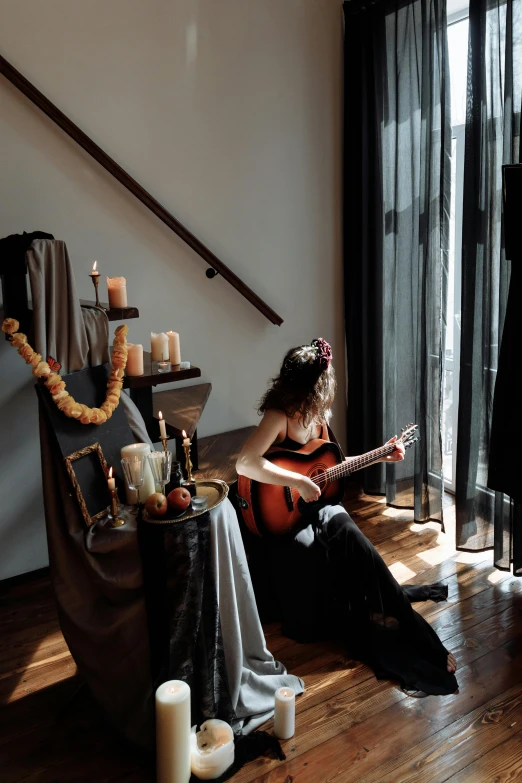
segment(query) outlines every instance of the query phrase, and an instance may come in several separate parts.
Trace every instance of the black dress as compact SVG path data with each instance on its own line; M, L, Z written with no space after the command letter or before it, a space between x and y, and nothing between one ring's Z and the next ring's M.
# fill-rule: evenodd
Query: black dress
M425 586L400 586L377 551L355 524L342 505L327 506L307 519L305 525L287 535L260 539L253 536L246 542L256 596L263 619L281 619L283 634L299 641L335 638L343 640L354 657L368 664L378 678L398 681L403 688L430 694L447 694L455 692L458 687L455 675L447 671L447 651L433 629L412 607L410 602L428 600L441 601L447 599L447 586L440 584ZM277 447L298 450L303 445L287 437Z

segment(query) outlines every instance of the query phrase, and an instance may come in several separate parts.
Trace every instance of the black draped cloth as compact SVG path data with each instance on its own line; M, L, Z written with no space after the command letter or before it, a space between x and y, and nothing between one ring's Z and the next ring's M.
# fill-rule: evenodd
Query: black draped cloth
M346 334L349 383L347 430L348 454L357 455L377 447L409 422L417 422L421 436L414 453L402 463L369 466L362 479L367 493L386 492L387 503L414 508L415 520L442 519L442 445L441 438L445 300L448 266L451 165L451 136L445 2L378 0L352 0L344 3L345 23L344 72L344 251Z
M289 535L248 541L251 572L262 616L282 619L282 633L300 641L329 638L343 641L352 655L370 666L378 679L394 679L405 689L437 695L453 693L458 688L456 676L447 672L447 651L432 628L411 606L411 601L446 600L447 586L440 584L421 586L400 586L375 548L362 533L341 505L324 507L307 525Z
M140 520L138 527L139 544L142 562L150 648L151 674L154 692L161 683L171 679L181 679L190 685L191 691L192 726L211 718L218 718L232 725L236 720L230 698L211 555L210 526L210 513L200 517L181 523L155 525Z
M502 220L502 165L520 163L520 146L522 91L522 0L470 0L469 18L468 70L462 244L462 329L460 359L460 379L456 474L456 540L458 549L482 551L494 547L494 563L497 568L509 569L512 562L514 575L522 575L522 549L519 530L522 522L518 447L517 435L520 431L520 397L517 386L520 351L520 261L506 259Z

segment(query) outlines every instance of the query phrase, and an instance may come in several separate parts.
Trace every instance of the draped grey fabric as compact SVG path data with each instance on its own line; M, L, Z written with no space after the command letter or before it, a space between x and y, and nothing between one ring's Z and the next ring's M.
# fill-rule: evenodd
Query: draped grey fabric
M370 4L350 0L345 6L345 239L346 319L349 385L348 440L350 455L374 448L411 421L419 424L420 442L402 464L380 466L364 472L366 491L385 491L389 504L414 507L416 520L442 519L442 458L441 425L446 296L449 238L451 137L445 3L441 0L419 0Z
M80 672L98 701L114 724L130 740L144 747L153 747L154 696L151 677L150 654L144 593L142 564L138 547L136 517L128 514L125 526L114 530L99 520L87 530L77 502L71 492L71 486L55 436L42 405L40 418L43 488L50 563L62 631ZM272 714L275 689L281 685L303 692L303 683L297 678L286 674L284 667L267 651L248 574L248 567L236 516L231 504L227 501L211 512L211 568L214 578L222 628L226 670L230 685L232 706L238 719L234 728L249 732ZM35 313L35 349L45 356L52 354L68 372L107 361L108 322L105 313L95 308L80 308L71 265L64 242L37 240L27 255ZM122 395L128 402L128 420L137 440L149 442L141 415L130 399Z
M456 478L457 547L468 550L479 550L494 547L496 567L509 568L513 555L514 505L506 495L488 489L488 465L494 393L501 338L505 319L510 275L510 262L505 259L502 229L502 164L520 162L520 123L522 99L522 0L471 0L469 13L468 88L467 102L462 259L462 324ZM515 564L515 572L522 574L522 547ZM522 522L518 503L518 526Z
M35 335L35 349L46 358L50 355L61 364L63 374L78 371L88 366L94 366L109 362L109 321L104 311L94 307L82 307L78 296L72 267L65 242L58 240L34 240L26 254L33 305L33 323ZM121 400L136 441L152 444L140 412L127 394L121 394Z

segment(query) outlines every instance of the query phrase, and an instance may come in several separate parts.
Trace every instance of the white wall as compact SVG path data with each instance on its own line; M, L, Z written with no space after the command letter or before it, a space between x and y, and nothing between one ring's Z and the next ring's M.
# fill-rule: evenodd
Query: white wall
M256 423L255 404L288 348L321 335L333 343L339 378L344 379L342 280L340 249L341 0L2 0L0 7L0 52L219 256L286 320L281 328L272 325L220 277L208 281L203 262L0 76L0 236L27 230L45 230L66 241L74 265L80 296L91 299L90 267L95 257L103 274L126 276L130 303L140 307L140 320L130 321L129 341L147 343L150 331L173 329L180 331L183 358L203 368L202 381L210 381L214 388L199 428L200 437ZM0 579L43 566L47 560L40 488L36 400L28 369L11 347L0 340L0 435ZM334 427L344 435L344 386L341 382Z

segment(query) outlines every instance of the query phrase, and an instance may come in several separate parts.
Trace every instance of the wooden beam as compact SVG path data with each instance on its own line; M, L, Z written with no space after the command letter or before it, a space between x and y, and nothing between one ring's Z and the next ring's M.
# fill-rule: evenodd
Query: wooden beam
M276 325L283 324L283 319L273 310L248 286L234 273L209 249L169 212L149 193L94 142L46 97L4 58L0 54L0 73L67 134L166 225L226 280L269 320Z

